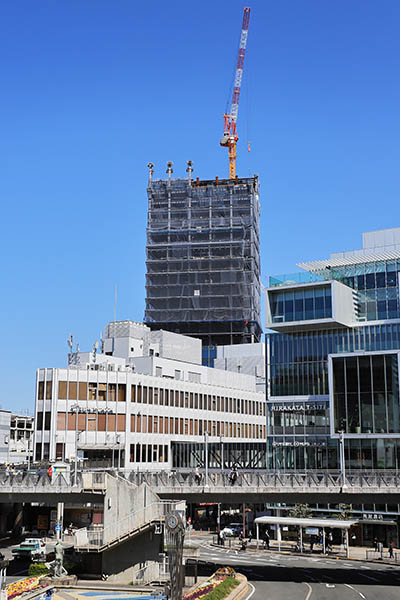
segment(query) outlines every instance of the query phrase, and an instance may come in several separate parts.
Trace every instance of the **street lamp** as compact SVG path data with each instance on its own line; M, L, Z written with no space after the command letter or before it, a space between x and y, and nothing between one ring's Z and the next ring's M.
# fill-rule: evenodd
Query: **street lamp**
M346 486L345 485L345 457L344 436L344 431L343 429L338 432L340 435L339 441L340 457L340 461L341 477L342 487Z
M224 436L222 435L220 435L220 454L221 468L221 472L223 472L224 468Z
M208 432L204 432L205 456L205 486L208 486Z

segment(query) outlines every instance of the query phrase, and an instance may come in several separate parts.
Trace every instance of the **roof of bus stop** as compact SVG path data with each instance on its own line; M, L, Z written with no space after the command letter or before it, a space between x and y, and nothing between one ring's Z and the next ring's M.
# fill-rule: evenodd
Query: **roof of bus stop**
M258 525L281 525L285 526L289 525L307 527L329 528L348 529L360 522L357 520L323 519L307 518L303 518L271 516L263 516L255 518L254 523Z

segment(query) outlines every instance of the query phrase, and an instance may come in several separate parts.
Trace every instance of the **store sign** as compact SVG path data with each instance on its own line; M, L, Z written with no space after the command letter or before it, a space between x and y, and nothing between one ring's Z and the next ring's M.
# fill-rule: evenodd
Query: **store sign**
M365 520L383 520L383 515L381 514L367 513L363 513L362 517L364 521Z
M299 413L316 410L325 410L328 406L324 404L314 404L306 403L304 404L273 404L269 406L271 412L290 412Z
M274 441L272 444L273 447L326 447L326 442L324 441L317 442L301 441L292 441L278 442Z

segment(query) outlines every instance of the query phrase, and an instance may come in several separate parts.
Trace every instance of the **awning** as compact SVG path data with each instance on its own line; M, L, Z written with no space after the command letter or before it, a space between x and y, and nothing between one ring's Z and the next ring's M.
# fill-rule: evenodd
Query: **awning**
M328 519L300 518L270 516L269 516L255 518L254 523L259 524L292 525L306 527L332 528L345 529L349 529L354 525L359 523L359 520L350 520Z

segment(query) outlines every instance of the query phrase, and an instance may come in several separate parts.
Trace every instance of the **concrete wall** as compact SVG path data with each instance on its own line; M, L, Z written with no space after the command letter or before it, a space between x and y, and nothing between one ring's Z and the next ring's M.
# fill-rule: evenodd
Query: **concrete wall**
M146 561L153 561L158 562L162 551L162 534L154 534L154 529L142 533L139 535L102 553L102 573L108 576L110 580L122 583L132 583L135 573L145 566Z
M159 501L159 498L145 483L138 487L128 483L121 479L115 478L107 475L107 488L104 505L104 526L105 536L104 543L115 538L115 532L117 524L128 517L132 513L138 511L151 504Z

